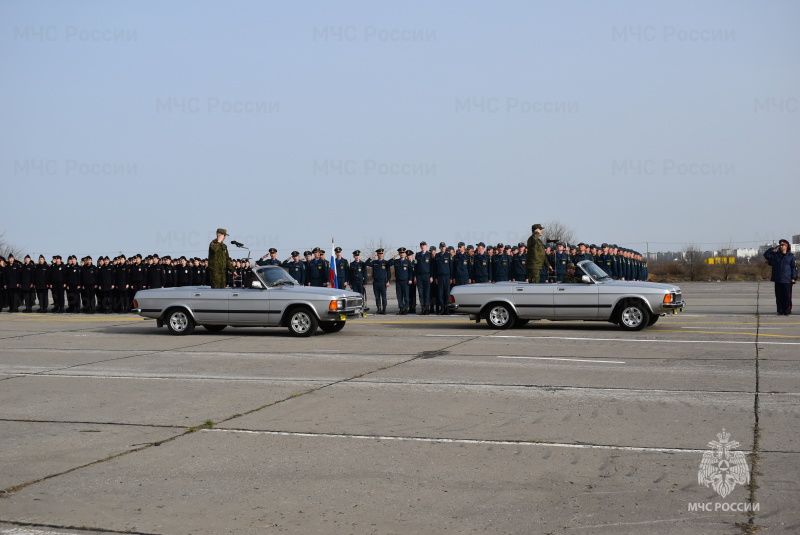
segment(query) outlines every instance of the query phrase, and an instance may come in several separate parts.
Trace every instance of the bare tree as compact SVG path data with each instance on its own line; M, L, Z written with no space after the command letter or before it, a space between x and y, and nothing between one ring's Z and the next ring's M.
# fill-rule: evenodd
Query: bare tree
M543 236L544 240L557 240L567 242L572 242L575 238L575 230L558 220L553 220L542 224L544 227L544 234Z
M737 267L734 248L731 240L730 240L720 248L720 263L718 269L721 274L724 281L728 281L732 275L736 272Z
M9 255L19 256L21 253L21 249L17 247L12 245L6 241L4 237L6 233L2 232L4 233L0 233L0 255L7 259Z
M688 244L682 249L684 270L685 270L686 275L690 281L700 280L705 272L707 266L704 262L704 255L694 244Z
M391 257L391 246L382 235L376 238L370 238L364 245L361 257L365 260L372 257L376 250L380 248L384 249L387 258Z

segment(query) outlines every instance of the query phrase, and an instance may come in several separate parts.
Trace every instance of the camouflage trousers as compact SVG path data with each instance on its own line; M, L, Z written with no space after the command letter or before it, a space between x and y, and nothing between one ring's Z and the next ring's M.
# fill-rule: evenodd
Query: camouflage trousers
M213 288L226 288L226 276L225 272L219 272L209 271L210 286Z
M532 266L526 272L526 276L529 283L536 283L536 284L540 283L540 277L542 265Z

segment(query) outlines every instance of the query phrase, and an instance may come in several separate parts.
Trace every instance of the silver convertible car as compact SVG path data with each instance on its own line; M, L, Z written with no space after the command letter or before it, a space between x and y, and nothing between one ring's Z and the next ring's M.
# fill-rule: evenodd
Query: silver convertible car
M330 288L302 286L280 266L265 266L254 269L254 277L248 288L235 288L215 289L205 286L195 286L142 290L137 292L133 300L134 311L142 316L156 319L158 328L166 324L170 333L177 335L190 334L196 325L202 325L207 331L218 332L228 326L242 326L287 327L291 334L297 336L310 336L319 328L328 333L337 332L343 328L348 317L359 316L363 313L363 299L360 293Z
M674 285L654 283L612 280L606 273L591 261L586 260L578 263L575 275L583 281L576 283L531 284L520 282L485 283L456 286L451 290L450 309L458 313L469 314L470 319L478 321L485 319L490 327L500 329L523 326L531 319L565 320L591 320L611 322L626 330L636 331L655 324L660 316L681 311L685 305L680 288Z

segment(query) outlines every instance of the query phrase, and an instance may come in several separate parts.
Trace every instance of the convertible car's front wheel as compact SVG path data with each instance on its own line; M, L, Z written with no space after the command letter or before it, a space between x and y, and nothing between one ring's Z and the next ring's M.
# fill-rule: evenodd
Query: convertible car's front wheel
M170 333L176 335L187 335L194 331L195 325L194 321L190 314L185 309L179 308L173 308L167 312L165 322Z
M486 314L487 323L490 327L498 329L510 329L514 324L516 319L516 315L509 305L502 303L493 303L488 308Z
M316 317L312 312L305 308L294 308L289 314L287 321L288 328L291 335L299 337L307 337L313 335L318 326L318 321Z
M335 321L333 322L321 322L319 325L320 329L326 333L333 333L341 331L344 327L347 321Z
M640 301L629 301L623 304L619 312L618 323L622 329L632 331L639 331L649 324L650 320L650 313L646 306Z

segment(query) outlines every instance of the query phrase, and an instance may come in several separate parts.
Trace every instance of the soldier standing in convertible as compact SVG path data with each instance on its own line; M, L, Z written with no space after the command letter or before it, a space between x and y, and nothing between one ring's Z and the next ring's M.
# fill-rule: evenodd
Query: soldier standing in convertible
M540 273L545 266L548 270L552 270L545 253L545 246L541 240L541 236L543 232L543 226L540 224L534 224L532 227L532 235L528 238L527 246L528 256L526 266L527 278L529 283L540 283Z
M227 247L224 243L225 238L228 234L226 229L218 228L216 239L210 243L208 255L208 270L211 288L225 288L226 284L226 272L235 270L230 260Z

